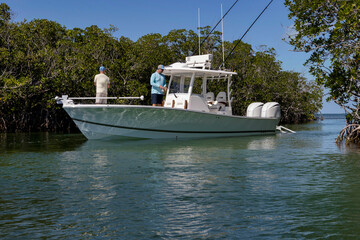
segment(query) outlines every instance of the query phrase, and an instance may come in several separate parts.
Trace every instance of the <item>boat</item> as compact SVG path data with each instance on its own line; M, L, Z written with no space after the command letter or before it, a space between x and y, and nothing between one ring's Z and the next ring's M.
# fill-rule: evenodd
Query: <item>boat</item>
M72 119L83 134L87 139L132 138L173 139L192 138L236 137L241 136L254 135L275 134L280 118L280 106L277 102L262 103L258 102L248 105L246 116L237 116L232 114L232 106L233 98L231 94L232 76L237 75L236 72L225 70L211 70L212 54L206 54L187 57L185 63L178 62L165 67L163 74L168 78L168 87L163 106L116 104L86 104L75 102L84 99L97 99L95 98L72 98L66 95L55 98ZM218 93L208 92L207 86L213 81L220 81L224 81L227 89ZM143 99L142 97L107 97L107 99L132 99L136 98Z

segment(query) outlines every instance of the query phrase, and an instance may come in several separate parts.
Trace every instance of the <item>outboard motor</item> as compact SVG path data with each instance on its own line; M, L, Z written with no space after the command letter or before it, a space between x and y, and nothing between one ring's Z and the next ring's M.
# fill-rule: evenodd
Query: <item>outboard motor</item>
M250 117L261 117L262 111L262 110L264 103L260 102L255 102L253 103L252 103L248 106L247 111L247 115L245 116Z
M280 119L281 117L281 113L280 104L276 102L267 102L267 103L263 105L261 113L261 117L264 118L276 118Z

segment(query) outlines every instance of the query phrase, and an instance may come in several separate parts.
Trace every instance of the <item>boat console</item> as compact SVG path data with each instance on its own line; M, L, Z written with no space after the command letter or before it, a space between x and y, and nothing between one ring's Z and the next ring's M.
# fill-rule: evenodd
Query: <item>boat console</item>
M219 70L210 70L212 58L214 57L210 54L205 55L200 55L187 57L185 63L175 63L165 68L164 74L170 77L168 90L166 94L166 99L164 107L169 108L185 109L202 112L207 112L225 115L232 115L231 104L232 98L230 97L231 93L230 86L231 88L231 76L237 74L234 72ZM223 80L228 82L227 92L221 92L217 93L216 98L214 92L207 92L207 82L210 80Z

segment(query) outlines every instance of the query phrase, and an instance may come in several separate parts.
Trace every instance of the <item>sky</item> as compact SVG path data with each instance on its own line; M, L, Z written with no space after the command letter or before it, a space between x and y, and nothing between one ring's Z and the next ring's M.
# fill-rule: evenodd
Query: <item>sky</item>
M198 14L200 10L200 26L215 26L221 17L221 4L224 15L236 0L146 0L60 0L1 0L8 5L13 13L13 21L20 22L24 20L30 21L34 19L46 19L55 21L69 29L77 28L85 28L95 24L101 28L107 28L114 24L119 30L113 35L116 37L127 37L134 41L147 34L156 33L167 35L172 29L184 29L197 31L198 23ZM261 17L243 39L244 42L251 44L254 50L262 50L265 46L276 50L278 60L282 62L282 70L301 72L309 81L314 79L308 72L308 68L304 64L309 55L305 53L301 53L292 51L292 46L283 40L292 30L293 21L288 19L288 10L284 5L284 0L274 0ZM224 19L224 40L233 41L240 38L270 1L271 0L239 0L233 8ZM327 103L324 96L322 113L344 113L341 108L333 102ZM221 23L216 30L221 31Z

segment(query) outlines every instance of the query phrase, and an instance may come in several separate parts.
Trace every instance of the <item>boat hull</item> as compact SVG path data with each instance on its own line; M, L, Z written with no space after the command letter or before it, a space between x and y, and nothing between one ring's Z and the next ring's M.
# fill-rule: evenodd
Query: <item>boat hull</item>
M120 105L87 105L70 105L62 106L65 110L74 121L82 133L89 139L118 138L153 138L157 139L166 138L198 138L221 137L230 137L250 135L255 135L274 134L279 120L275 118L255 118L224 115L180 109L146 106Z

